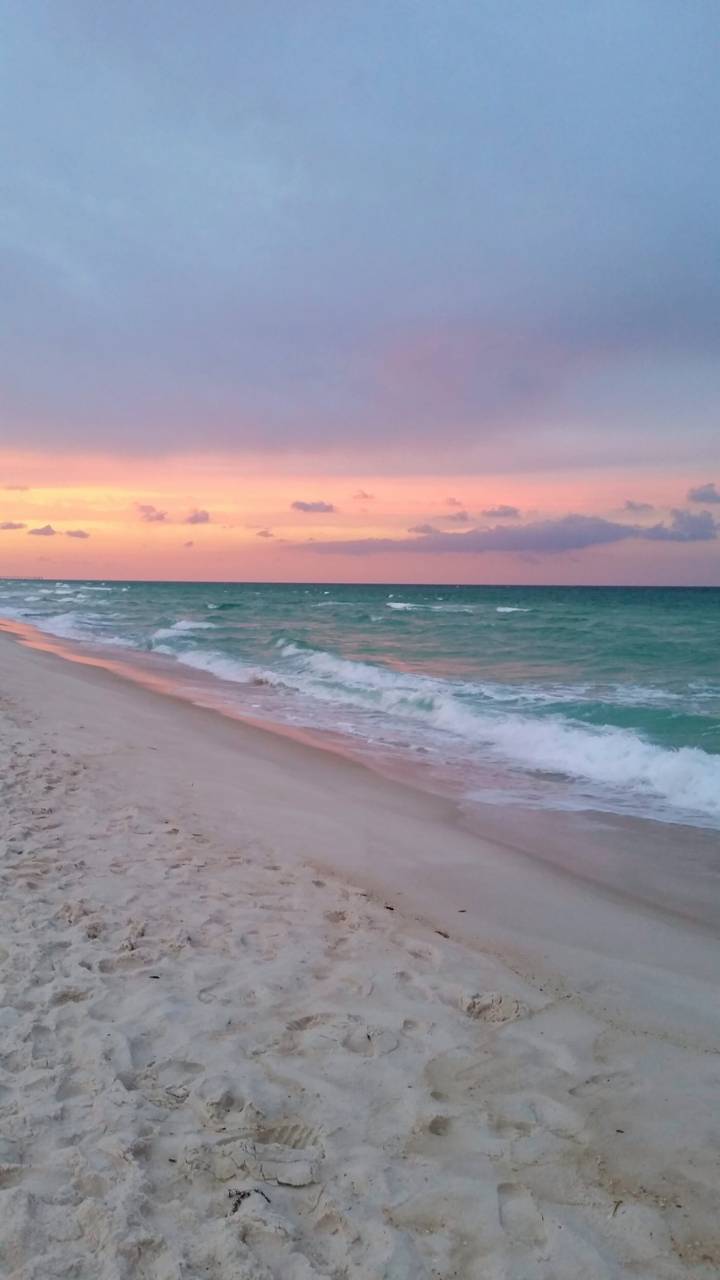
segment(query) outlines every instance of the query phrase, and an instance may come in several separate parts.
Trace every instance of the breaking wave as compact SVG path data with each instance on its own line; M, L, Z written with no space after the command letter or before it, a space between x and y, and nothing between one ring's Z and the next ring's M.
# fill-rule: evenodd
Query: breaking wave
M648 742L632 729L585 724L555 713L536 718L502 706L511 696L500 687L442 680L357 661L288 641L278 641L282 663L274 670L257 668L215 652L184 652L179 661L236 683L269 685L340 707L356 707L453 736L484 755L539 774L550 773L607 788L620 789L655 800L684 813L694 811L715 819L720 818L720 757L694 747L670 749ZM526 695L541 705L550 698L547 690ZM577 689L568 689L565 696L577 698ZM550 700L558 702L557 690Z
M214 624L209 622L199 621L195 621L188 619L181 619L167 627L163 627L156 630L151 637L151 641L165 640L171 638L201 630L210 630L214 629Z
M269 718L339 732L394 750L428 751L473 793L485 778L504 776L508 796L529 794L541 803L575 803L720 826L720 693L712 599L694 595L680 608L656 595L580 596L568 593L484 595L481 591L401 586L392 591L367 589L200 586L0 580L0 611L65 640L125 648L164 657L185 668L236 685L234 696L226 686L223 698L264 706ZM514 601L532 598L532 608Z

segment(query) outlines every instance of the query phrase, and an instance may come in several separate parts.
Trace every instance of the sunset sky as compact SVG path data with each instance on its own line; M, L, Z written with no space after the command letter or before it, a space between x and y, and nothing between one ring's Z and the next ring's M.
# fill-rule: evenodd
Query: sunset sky
M720 583L720 11L716 0L607 0L591 6L568 0L367 0L353 5L331 0L125 0L117 6L91 0L14 0L0 7L3 209L0 221L0 575L156 578L474 582Z

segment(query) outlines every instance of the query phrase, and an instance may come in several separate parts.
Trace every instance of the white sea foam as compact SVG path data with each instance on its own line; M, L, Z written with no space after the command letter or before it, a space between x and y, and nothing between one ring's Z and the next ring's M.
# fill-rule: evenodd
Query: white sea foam
M106 645L146 646L187 666L241 686L266 685L277 690L275 715L295 722L339 729L405 750L431 750L485 776L487 766L518 775L521 769L530 787L562 799L564 794L591 803L674 816L700 815L720 823L720 758L693 745L670 750L627 728L584 722L584 717L618 719L618 708L648 707L654 714L627 712L624 721L652 726L664 706L705 716L710 742L713 727L706 701L717 694L716 683L698 679L689 689L693 696L652 685L653 673L649 668L647 681L572 680L572 665L553 684L541 667L537 678L494 680L492 652L484 682L479 652L475 678L443 678L347 657L284 637L275 641L271 660L258 643L247 662L226 649L232 638L211 622L176 616L184 610L194 612L194 603L181 604L171 625L156 626L164 619L150 608L135 625L126 609L117 619L105 609L120 606L119 598L82 603L85 591L113 591L108 585L57 583L47 588L28 583L26 596L7 587L2 613L27 619L43 630L63 638ZM496 606L487 610L437 595L421 603L392 598L390 592L380 606L402 612L422 610L415 625L444 613L512 614L532 611L520 606ZM464 627L464 619L446 619L444 628ZM212 629L211 650L202 651L200 643ZM127 625L134 640L110 633ZM334 601L331 594L322 603L331 608L347 601ZM390 615L370 614L375 623ZM43 619L42 608L58 611ZM244 648L244 631L236 640ZM224 606L212 600L207 608Z
M406 689L414 691L423 679L371 664L345 658L323 650L314 650L280 639L278 643L283 657L299 660L290 668L284 669L282 675L288 682L293 679L297 681L305 675L323 682L331 681L335 685L344 687L350 693L353 689L370 692L377 689Z
M205 652L194 650L174 654L182 665L206 672L224 680L243 684L264 683L256 668L251 665L213 651ZM176 652L164 646L163 652Z
M552 720L529 720L523 717L508 718L492 726L489 738L494 751L507 760L538 771L552 771L577 779L659 800L678 810L720 818L720 758L696 748L686 747L670 750L645 741L632 731L608 726L599 728Z
M449 733L495 757L537 772L556 772L566 777L653 798L679 810L720 818L720 757L690 746L674 751L644 740L634 731L610 726L593 726L555 716L540 719L477 704L479 695L502 702L501 686L482 686L449 682L346 659L330 653L305 649L291 642L282 646L282 656L290 661L282 673L266 673L263 681L293 689L321 701L363 707ZM533 691L537 702L558 700L558 691ZM576 700L578 690L565 690Z
M64 613L34 620L39 629L61 638L88 639L88 628L81 625L80 615L74 611Z
M663 706L680 701L680 695L662 688L643 686L635 684L612 685L605 692L605 697L616 705L631 706L641 706L654 705Z
M152 641L163 640L187 633L203 630L214 629L214 624L209 622L199 621L195 621L188 619L181 619L167 627L157 629L151 637Z
M431 612L452 613L472 614L476 611L473 606L464 605L449 603L428 605L427 607Z
M398 601L386 601L386 607L398 611L454 613L472 614L476 611L473 606L454 603L429 604Z
M90 619L75 611L68 612L42 618L32 617L33 624L40 630L60 638L88 642L95 644L133 648L137 647L134 639L121 635L109 634L100 627L95 619Z

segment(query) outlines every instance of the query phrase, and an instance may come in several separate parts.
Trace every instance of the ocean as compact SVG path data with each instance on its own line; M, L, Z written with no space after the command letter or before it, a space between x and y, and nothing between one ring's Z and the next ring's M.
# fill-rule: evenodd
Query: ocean
M176 680L179 693L206 702L208 690L233 713L297 731L467 803L602 811L720 829L720 589L594 588L174 583L5 580L0 581L0 616L23 621L57 638L153 667Z

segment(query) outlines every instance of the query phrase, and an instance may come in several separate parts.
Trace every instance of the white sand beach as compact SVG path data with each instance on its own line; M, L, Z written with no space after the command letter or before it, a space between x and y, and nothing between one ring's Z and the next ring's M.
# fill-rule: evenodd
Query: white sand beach
M502 845L464 827L452 804L374 775L360 765L128 682L116 674L27 647L0 635L0 859L0 1273L12 1280L470 1280L712 1280L720 1267L718 1090L720 1086L720 947L711 914L659 901L659 886L624 893L589 876L589 847L582 850L583 875L571 875L572 849L554 863L527 855L531 837ZM718 873L702 862L705 905L717 901ZM658 837L658 866L681 831L666 827Z

